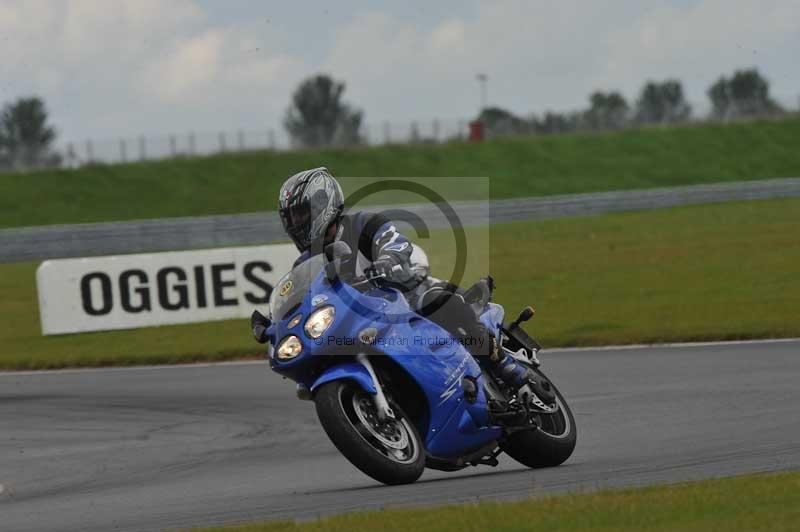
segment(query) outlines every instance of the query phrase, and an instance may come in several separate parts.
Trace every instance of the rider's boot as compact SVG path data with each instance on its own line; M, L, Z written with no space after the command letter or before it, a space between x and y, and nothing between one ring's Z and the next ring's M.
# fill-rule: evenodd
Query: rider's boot
M492 347L489 359L491 366L492 372L513 390L517 391L530 382L535 380L535 373L530 369L499 349L496 339L492 337Z

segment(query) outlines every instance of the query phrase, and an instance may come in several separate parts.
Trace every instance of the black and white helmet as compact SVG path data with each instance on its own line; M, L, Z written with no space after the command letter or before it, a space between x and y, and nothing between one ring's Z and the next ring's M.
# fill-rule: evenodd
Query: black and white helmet
M311 248L313 244L321 244L326 232L331 224L338 221L344 209L344 199L342 190L339 184L326 168L322 167L300 172L290 177L281 187L279 195L279 212L284 229L302 253Z

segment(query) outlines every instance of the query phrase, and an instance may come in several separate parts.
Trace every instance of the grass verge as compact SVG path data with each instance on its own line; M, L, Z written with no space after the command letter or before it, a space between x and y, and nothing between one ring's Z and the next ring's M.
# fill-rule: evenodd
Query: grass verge
M510 503L485 502L424 509L394 510L348 514L302 523L284 521L240 526L194 529L198 532L331 532L390 531L483 532L488 530L506 532L540 530L555 532L593 531L668 532L717 531L732 532L755 531L795 531L800 517L800 473L746 476L673 485L582 494L536 498Z
M534 304L539 312L527 328L547 347L800 336L800 282L800 198L684 207L590 217L502 224L474 230L490 233L490 245L469 249L471 264L488 264L498 283L497 300L513 313L526 304ZM41 337L35 286L35 264L0 264L0 369L36 369L64 367L210 361L257 355L259 350L250 337L246 319L135 330ZM439 232L433 242L419 241L430 254L434 273L449 271L450 266L435 239L445 239ZM464 279L471 281L484 273L473 268Z
M88 166L77 170L44 171L20 174L0 174L0 228L39 225L249 212L273 209L280 184L289 175L303 168L326 165L339 176L368 177L415 177L484 176L492 178L492 197L500 198L644 188L780 177L800 176L799 118L789 118L778 121L762 121L724 125L701 125L609 132L498 139L478 144L455 142L442 145L397 146L279 153L255 152L130 164ZM452 199L473 199L467 186L446 195Z

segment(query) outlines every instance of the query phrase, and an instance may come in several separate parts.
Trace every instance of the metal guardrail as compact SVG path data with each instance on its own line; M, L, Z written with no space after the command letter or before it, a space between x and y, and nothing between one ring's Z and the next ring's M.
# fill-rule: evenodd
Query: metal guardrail
M0 230L0 262L15 262L74 257L263 244L287 240L275 212L245 214L31 227ZM457 201L450 203L463 225L481 225L523 220L537 220L569 216L595 215L603 213L730 201L790 197L800 197L800 178L779 179L626 191L604 192L478 202ZM421 217L430 228L445 227L450 223L435 203L369 207L370 211L403 209Z

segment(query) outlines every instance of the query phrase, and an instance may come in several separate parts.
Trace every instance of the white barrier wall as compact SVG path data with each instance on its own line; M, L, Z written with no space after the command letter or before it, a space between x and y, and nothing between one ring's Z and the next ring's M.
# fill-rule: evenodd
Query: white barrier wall
M37 285L42 331L44 335L105 330L134 328L248 317L256 307L264 312L273 286L291 267L298 254L293 244L274 245L207 250L125 255L88 258L49 260L42 263L37 270Z

